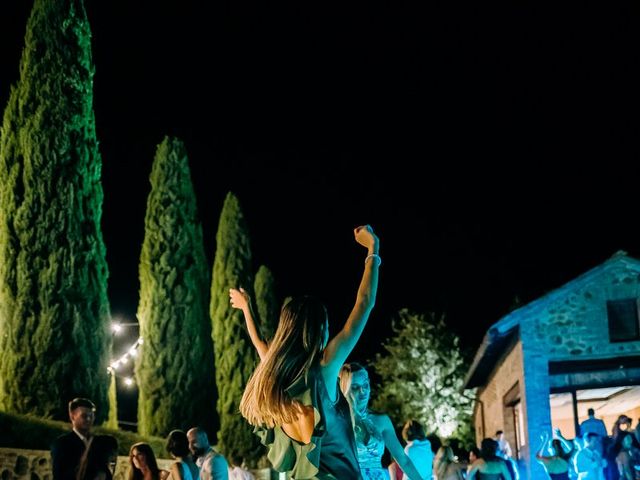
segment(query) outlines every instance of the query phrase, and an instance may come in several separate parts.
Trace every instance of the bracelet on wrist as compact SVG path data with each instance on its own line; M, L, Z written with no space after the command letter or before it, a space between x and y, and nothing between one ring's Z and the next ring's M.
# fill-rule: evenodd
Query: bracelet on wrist
M377 254L373 253L368 255L367 256L364 261L366 263L371 257L376 262L376 266L380 266L382 262L382 261L381 257Z

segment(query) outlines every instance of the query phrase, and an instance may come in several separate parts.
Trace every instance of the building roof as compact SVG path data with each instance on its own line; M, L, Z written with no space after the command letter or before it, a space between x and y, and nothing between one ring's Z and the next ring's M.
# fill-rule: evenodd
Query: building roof
M606 261L569 282L537 299L507 314L489 328L476 354L465 379L465 388L472 388L483 385L493 370L496 363L509 343L519 332L519 326L523 320L539 314L552 304L589 284L602 275L621 266L640 271L640 260L630 257L623 251L618 251Z

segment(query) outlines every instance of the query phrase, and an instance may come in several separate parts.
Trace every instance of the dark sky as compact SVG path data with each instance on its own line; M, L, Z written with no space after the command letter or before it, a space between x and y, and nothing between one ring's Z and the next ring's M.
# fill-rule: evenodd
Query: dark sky
M274 271L282 294L313 293L327 301L335 330L345 318L353 300L365 253L352 240L351 228L369 222L380 235L382 262L378 305L355 357L366 361L389 330L390 316L401 307L444 313L467 349L475 350L489 325L508 312L517 296L524 304L602 262L620 248L640 257L638 182L640 93L637 2L511 2L441 1L267 2L263 0L143 2L87 0L95 60L95 109L103 162L104 206L103 227L110 271L111 311L133 317L137 306L137 272L149 175L155 147L166 134L180 136L188 148L208 255L213 259L218 216L227 190L238 194L250 224L256 267L263 262ZM30 0L4 0L0 32L0 105L5 106L10 83L15 83Z

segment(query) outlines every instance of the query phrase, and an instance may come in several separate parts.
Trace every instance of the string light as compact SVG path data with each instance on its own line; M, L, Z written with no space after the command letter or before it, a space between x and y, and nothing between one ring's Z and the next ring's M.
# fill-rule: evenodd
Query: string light
M125 376L117 374L110 368L108 370L110 375L112 375L116 378L121 379L124 384L128 387L132 387L135 386L135 382L133 378L129 376Z
M116 378L120 378L126 387L131 388L136 385L132 376L125 376L117 374L116 372L120 367L128 364L130 360L137 356L138 352L138 348L143 342L142 337L138 337L135 343L129 347L123 355L119 358L112 360L107 370L109 374ZM127 322L113 321L111 325L111 329L114 335L118 335L123 331L123 327L135 326L139 328L139 324Z
M120 322L113 322L111 325L111 330L112 330L114 334L118 334L122 331L123 327L135 326L139 326L139 324L134 322L135 323L127 322L124 323Z
M109 372L111 373L116 370L121 366L119 365L124 365L128 362L129 356L134 357L137 355L137 349L143 342L143 338L139 337L136 342L129 348L127 352L118 359L114 361L112 361L108 369Z

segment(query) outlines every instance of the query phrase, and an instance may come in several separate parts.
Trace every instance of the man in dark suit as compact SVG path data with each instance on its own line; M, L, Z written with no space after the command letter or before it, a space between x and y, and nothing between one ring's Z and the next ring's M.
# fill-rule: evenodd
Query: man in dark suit
M69 417L73 428L72 431L62 435L57 438L52 445L51 452L53 476L53 480L74 480L82 455L88 444L94 421L96 408L92 401L85 398L77 398L69 402Z

